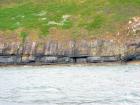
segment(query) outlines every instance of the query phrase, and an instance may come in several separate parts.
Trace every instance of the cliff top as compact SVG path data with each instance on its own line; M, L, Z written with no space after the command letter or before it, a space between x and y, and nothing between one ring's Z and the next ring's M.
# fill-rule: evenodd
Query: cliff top
M108 35L110 34L113 35L119 32L122 28L131 18L136 16L140 16L140 0L38 0L0 0L0 37L13 38L17 37L17 41L18 40L17 36L23 40L28 36L29 36L29 38L33 40L37 40L43 37L44 38L53 38L59 40L74 38L83 38L98 37Z

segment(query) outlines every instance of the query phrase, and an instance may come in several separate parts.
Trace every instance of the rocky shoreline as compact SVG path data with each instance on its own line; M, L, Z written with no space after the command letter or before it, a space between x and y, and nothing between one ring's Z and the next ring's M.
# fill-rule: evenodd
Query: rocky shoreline
M21 56L11 55L6 55L4 56L0 56L0 66L17 65L30 65L34 66L43 65L60 65L67 64L65 65L78 64L83 64L81 65L88 64L117 64L115 63L120 64L133 63L133 62L137 64L139 64L140 58L140 56L130 58L129 56L122 59L121 58L120 56L105 56L83 57L74 58L72 57L65 57L49 56L39 56L41 57L37 56L33 58L35 59L27 59L23 61Z
M30 64L34 65L38 65L38 64L42 65L61 64L76 64L97 63L116 62L124 62L135 61L140 60L140 50L139 43L131 43L123 45L120 45L110 41L102 40L97 40L89 41L81 40L83 41L78 42L72 41L66 42L67 44L60 42L62 43L55 42L51 42L46 44L42 44L41 48L40 46L39 48L37 44L33 43L35 42L29 44L25 43L24 46L18 45L17 43L10 45L4 45L3 43L3 47L0 47L0 65L30 65Z
M73 64L94 63L115 62L120 62L139 61L140 59L140 17L135 17L130 20L126 26L126 28L116 34L112 36L107 35L102 37L97 37L88 39L88 38L75 39L69 38L63 39L65 38L58 39L59 36L55 38L56 37L48 38L44 38L36 40L31 40L30 36L25 38L27 39L22 40L17 37L11 38L0 34L0 65L20 65L24 64L25 65L29 65L31 64L36 65L40 64L41 65L62 64Z
M111 62L119 62L120 60L120 58L115 56L112 56L108 57L110 56L106 57L108 56L104 57L65 57L49 56L37 56L30 59L23 60L21 56L13 55L7 55L3 56L0 56L0 65L6 64L9 65L7 64L12 65L12 64L15 65L29 65L27 64L31 65L30 64L36 65L35 64L39 65L38 64L46 65L44 64L48 65L53 64L80 64L85 63L83 64L88 63L96 63Z

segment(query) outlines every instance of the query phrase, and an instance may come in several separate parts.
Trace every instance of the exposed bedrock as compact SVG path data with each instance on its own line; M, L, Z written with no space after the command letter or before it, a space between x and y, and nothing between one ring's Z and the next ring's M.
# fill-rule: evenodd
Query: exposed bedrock
M121 29L118 33L114 33L113 37L109 35L104 35L104 36L87 39L77 39L79 40L68 38L57 38L43 38L36 40L31 38L27 36L25 40L24 41L15 35L6 36L4 35L0 35L0 64L57 64L78 63L93 63L112 62L116 62L121 61L126 62L136 60L140 60L140 17L133 17L128 23L124 29L123 27L121 32ZM10 37L12 36L13 38Z
M78 41L72 40L60 42L58 41L48 41L43 43L35 42L26 42L23 44L18 42L8 43L1 43L0 46L0 64L58 64L77 63L93 63L112 62L124 61L135 60L140 60L140 53L139 55L140 50L139 49L140 45L139 43L119 44L112 41L106 40L101 40L95 39L97 40L82 40Z
M135 41L128 44L127 45L127 50L124 55L123 57L122 55L122 61L128 62L126 61L140 60L140 42L137 40L140 40L140 38L136 40Z

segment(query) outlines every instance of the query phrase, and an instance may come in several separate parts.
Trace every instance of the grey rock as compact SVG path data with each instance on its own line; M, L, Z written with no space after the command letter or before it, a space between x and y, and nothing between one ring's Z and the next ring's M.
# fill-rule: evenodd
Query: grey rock
M87 62L90 63L97 63L102 62L102 57L98 56L94 56L96 57L87 57Z
M19 63L21 59L20 58L20 57L9 55L5 56L0 56L0 64L15 64Z
M122 61L127 62L129 61L140 60L140 53L132 53L134 54L129 54L122 57Z
M136 56L136 60L140 60L140 54Z
M120 57L118 56L97 56L95 57L89 57L87 58L87 62L91 63L95 63L106 62L115 62L120 61Z
M85 58L77 58L76 61L76 63L87 63L87 59Z
M39 61L39 62L46 63L57 63L58 59L57 57L53 56L44 56L40 58Z
M73 59L69 57L61 57L59 58L58 58L57 62L60 63L73 63Z
M105 62L115 62L120 61L120 57L118 56L104 56L106 57L102 57L102 61Z

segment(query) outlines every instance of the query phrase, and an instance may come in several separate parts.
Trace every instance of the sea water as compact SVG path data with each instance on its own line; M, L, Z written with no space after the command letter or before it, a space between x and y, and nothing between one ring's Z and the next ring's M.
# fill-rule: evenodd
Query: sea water
M34 67L30 66L6 67L0 67L0 105L140 105L140 65L128 64L130 65L112 65L88 66L84 65L54 66L38 66Z

